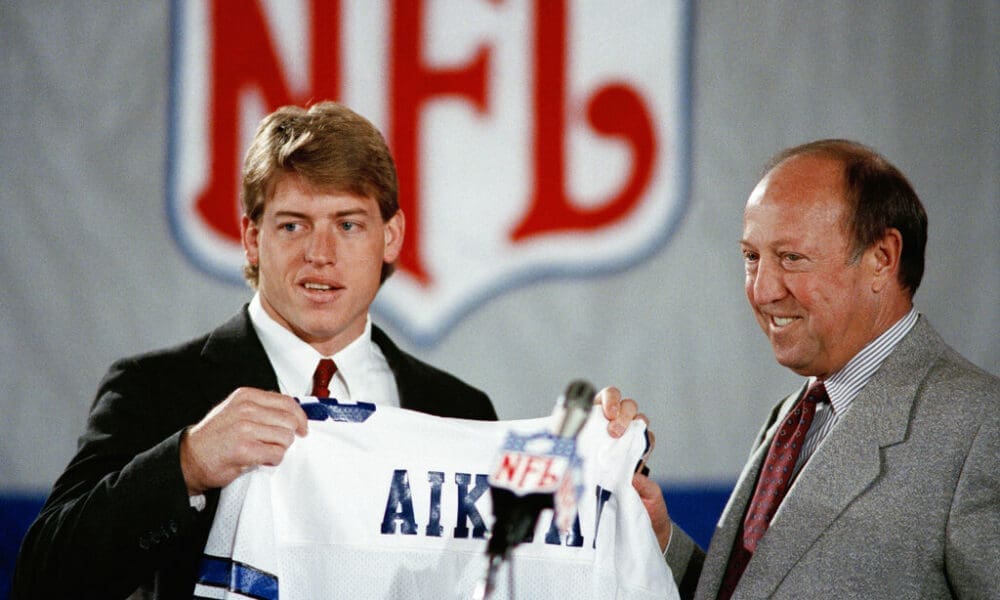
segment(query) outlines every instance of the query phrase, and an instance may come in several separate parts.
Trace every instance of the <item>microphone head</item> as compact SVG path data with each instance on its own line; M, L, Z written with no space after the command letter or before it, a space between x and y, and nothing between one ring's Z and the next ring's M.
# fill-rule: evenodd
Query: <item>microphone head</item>
M493 557L505 558L510 549L531 538L542 509L555 508L558 516L557 496L567 489L572 490L580 461L576 451L576 438L590 415L596 393L594 387L586 381L572 381L557 402L552 417L553 428L551 432L543 432L527 435L509 432L489 479L490 489L495 519L486 553ZM572 501L575 516L575 495Z
M567 387L564 393L558 400L554 414L555 422L554 433L558 436L564 438L575 438L583 427L589 417L597 392L593 385L583 380L574 380Z

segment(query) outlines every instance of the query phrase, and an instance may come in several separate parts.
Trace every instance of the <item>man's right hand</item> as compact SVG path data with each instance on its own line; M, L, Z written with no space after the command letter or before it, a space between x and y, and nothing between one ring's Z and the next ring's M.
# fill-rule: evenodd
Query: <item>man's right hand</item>
M297 434L304 437L308 430L306 414L293 397L252 388L238 388L204 417L201 421L186 431L180 445L180 463L189 495L195 496L209 489L224 487L245 471L258 465L278 465Z
M609 420L608 431L612 437L621 437L632 419L641 419L646 423L649 448L639 464L644 466L655 445L655 437L649 427L649 419L638 411L638 405L633 399L627 398L623 399L620 391L614 387L601 389L594 402L601 404L605 417ZM645 474L648 470L634 474L632 483L647 511L661 550L665 551L670 539L672 528L667 506L659 485Z

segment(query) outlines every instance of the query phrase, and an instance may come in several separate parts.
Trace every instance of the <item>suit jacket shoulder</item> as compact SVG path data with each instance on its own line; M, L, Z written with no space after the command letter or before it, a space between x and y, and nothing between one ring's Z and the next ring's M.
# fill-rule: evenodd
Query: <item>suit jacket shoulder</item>
M401 350L380 328L372 326L372 340L380 347L396 379L400 397L400 407L439 416L480 420L497 420L497 414L488 396L483 392L471 386L452 375L428 364Z
M240 385L277 390L276 378L244 310L210 333L181 344L116 361L101 382L75 456L54 485L47 502L24 538L16 569L13 588L18 598L94 598L125 597L139 586L155 586L157 598L189 597L197 562L214 511L215 493L208 493L209 507L199 514L190 507L179 461L180 438L184 429L202 419L209 410Z

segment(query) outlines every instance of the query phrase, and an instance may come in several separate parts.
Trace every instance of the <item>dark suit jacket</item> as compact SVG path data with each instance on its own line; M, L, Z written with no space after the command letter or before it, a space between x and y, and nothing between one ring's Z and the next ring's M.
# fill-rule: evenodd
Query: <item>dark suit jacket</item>
M896 598L1000 598L1000 380L972 365L944 343L922 316L865 386L801 472L743 575L732 598L826 598L849 599ZM765 424L713 536L694 598L716 598L733 543L775 428L802 390L781 401ZM681 531L668 553L682 559L671 566L684 571L683 560L695 548Z
M190 598L201 553L217 506L218 490L208 492L206 509L200 513L191 508L179 461L179 442L183 429L201 420L209 410L240 386L278 391L276 377L244 308L241 313L211 333L177 347L116 362L102 381L77 453L56 483L40 514L23 541L13 583L12 598L126 598L136 590L136 597ZM400 350L380 329L373 327L372 340L378 344L395 376L402 407L440 416L485 420L498 418L486 394Z

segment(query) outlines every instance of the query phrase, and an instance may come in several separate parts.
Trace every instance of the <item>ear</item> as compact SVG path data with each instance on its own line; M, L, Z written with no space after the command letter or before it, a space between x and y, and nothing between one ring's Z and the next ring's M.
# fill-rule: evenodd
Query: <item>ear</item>
M877 293L883 290L889 285L897 282L903 243L901 234L896 228L890 228L885 233L866 253L872 269L872 290Z
M253 222L250 218L244 215L241 220L240 230L242 243L247 261L252 265L257 265L259 261L259 247L258 243L259 229L257 224Z
M400 255L405 234L405 217L401 208L384 224L384 237L385 235L383 261L386 263L394 263Z

